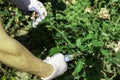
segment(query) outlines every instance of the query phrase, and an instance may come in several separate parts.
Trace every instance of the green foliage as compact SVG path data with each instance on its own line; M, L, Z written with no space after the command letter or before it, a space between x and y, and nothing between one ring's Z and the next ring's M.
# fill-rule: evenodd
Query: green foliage
M28 43L33 46L31 48L29 45L30 49L32 48L33 53L39 52L38 49L48 49L44 51L47 54L44 54L40 57L46 57L46 56L55 54L59 52L63 53L64 54L68 54L83 53L81 56L76 58L72 61L68 63L68 71L63 75L55 79L56 80L109 80L113 80L119 76L120 74L120 54L119 52L115 53L114 50L114 46L110 47L107 46L112 45L113 41L115 43L120 40L120 1L118 0L46 0L44 3L46 7L48 14L46 18L38 25L38 29L31 29L31 23L29 15L25 15L20 11L13 5L9 3L4 2L1 0L0 1L0 13L3 19L3 23L7 25L5 29L9 34L9 35L17 37L17 36L22 35L21 30L25 30L29 35L32 39L29 40L29 42L32 41L32 43ZM100 12L101 8L105 8L108 12L107 16L102 15L102 17L100 17ZM12 11L18 13L15 16L11 15ZM7 77L3 75L1 79L3 79ZM41 54L35 54L38 56ZM88 8L89 10L86 9Z
M80 77L76 77L74 76L78 76L79 75L79 71L80 73L83 67L83 63L81 59L76 63L76 65L75 69L73 73L74 77L78 79L80 79Z

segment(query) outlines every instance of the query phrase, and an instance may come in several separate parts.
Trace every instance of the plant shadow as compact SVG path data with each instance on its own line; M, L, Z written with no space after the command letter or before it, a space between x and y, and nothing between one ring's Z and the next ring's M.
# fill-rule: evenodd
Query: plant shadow
M33 28L30 30L29 31L27 34L21 36L13 37L22 44L30 51L36 56L39 56L37 57L42 56L39 58L44 58L49 55L49 50L53 47L55 46L55 42L53 37L52 36L53 32L48 30L45 26L47 25L44 23L40 24L39 24L37 28Z
M102 75L101 71L103 68L103 64L102 60L101 60L96 57L98 55L92 56L94 55L87 55L86 58L85 63L88 65L85 69L86 74L86 78L89 80L97 80L103 78L103 73Z

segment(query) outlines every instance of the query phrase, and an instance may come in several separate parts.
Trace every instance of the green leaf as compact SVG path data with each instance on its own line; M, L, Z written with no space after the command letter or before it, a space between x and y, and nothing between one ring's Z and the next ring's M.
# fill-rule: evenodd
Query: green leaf
M5 12L0 12L0 15L7 15L7 13Z
M49 52L50 54L51 55L55 55L53 54L58 53L63 50L61 49L63 48L56 47L52 47L54 48L51 48Z
M112 58L112 62L115 64L120 64L120 51L118 51L115 56L116 57Z
M85 50L85 46L82 45L79 47L81 51L84 51Z
M92 33L88 34L84 39L83 37L82 42L85 42L86 41L94 38L94 34Z
M112 0L112 2L118 2L118 0Z
M89 17L85 14L81 13L80 15L79 13L79 17L83 19L87 18L86 19Z
M14 78L9 79L12 80L16 80L16 78L12 77Z
M73 73L73 75L78 75L78 73L82 70L83 66L83 61L80 59L77 63Z
M97 41L98 40L93 40L92 42L93 46L98 47L102 46L101 42Z
M7 80L6 76L2 76L2 80Z
M82 52L83 50L84 52L85 48L82 44L81 42L81 38L80 38L76 40L76 45Z
M109 57L110 53L109 51L104 49L100 49L101 53L106 57Z
M81 45L81 38L80 38L76 40L76 46L79 48Z
M120 51L118 51L115 56L115 58L120 59Z

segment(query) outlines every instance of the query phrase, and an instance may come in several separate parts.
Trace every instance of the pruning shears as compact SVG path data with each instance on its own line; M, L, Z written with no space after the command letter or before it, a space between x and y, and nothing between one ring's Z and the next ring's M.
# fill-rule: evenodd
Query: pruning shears
M66 62L67 62L71 61L77 57L82 55L84 53L76 53L74 54L69 55L65 55L65 57L64 57Z

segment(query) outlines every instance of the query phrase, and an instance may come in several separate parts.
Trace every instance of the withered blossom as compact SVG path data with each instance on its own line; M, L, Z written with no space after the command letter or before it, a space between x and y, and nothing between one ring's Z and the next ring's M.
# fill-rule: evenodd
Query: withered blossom
M91 8L89 7L87 7L84 12L86 13L90 13L91 12Z
M109 12L109 10L105 8L101 8L99 13L98 13L100 18L103 19L108 19L110 15Z
M115 46L114 51L117 52L120 50L120 41L118 41L118 42Z

